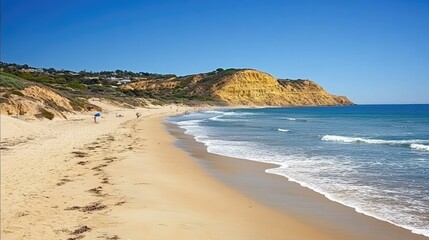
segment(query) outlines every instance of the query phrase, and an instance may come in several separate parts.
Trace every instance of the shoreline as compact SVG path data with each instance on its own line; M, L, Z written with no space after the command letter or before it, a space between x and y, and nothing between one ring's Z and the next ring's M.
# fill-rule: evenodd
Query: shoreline
M425 236L411 231L405 228L360 212L353 208L332 200L321 194L296 182L290 180L286 177L273 173L268 173L267 170L278 167L280 165L258 162L245 159L240 159L209 153L206 146L202 143L196 141L192 136L185 134L183 129L173 123L168 122L166 124L170 133L177 138L176 145L188 152L201 167L201 168L219 181L241 192L245 195L267 206L300 218L304 218L311 223L334 232L341 232L350 236L357 236L361 239L429 239Z
M184 151L174 144L175 138L169 134L164 123L166 116L153 116L136 125L137 129L144 129L145 136L156 136L156 138L146 137L145 148L151 150L139 152L116 164L115 169L108 170L112 178L112 183L117 186L126 198L127 204L112 210L111 214L120 224L107 230L113 232L122 238L130 239L226 239L352 239L352 238L316 227L300 219L281 213L244 196L239 192L221 183L208 174Z

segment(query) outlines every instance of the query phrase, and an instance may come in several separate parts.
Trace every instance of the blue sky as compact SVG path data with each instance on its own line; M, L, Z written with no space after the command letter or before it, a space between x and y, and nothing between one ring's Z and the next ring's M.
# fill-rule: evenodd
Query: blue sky
M217 68L252 68L267 72L278 78L300 78L314 80L331 93L348 96L355 103L429 103L429 0L289 0L239 1L217 0L140 1L136 0L79 0L69 1L47 0L1 0L1 61L50 68L94 71L118 69L183 75L211 71Z

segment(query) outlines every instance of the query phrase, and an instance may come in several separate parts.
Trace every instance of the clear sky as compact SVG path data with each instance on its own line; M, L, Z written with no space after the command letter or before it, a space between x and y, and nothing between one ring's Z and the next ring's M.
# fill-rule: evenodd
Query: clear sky
M429 103L429 0L262 0L258 1L244 0L160 0L156 1L134 0L1 0L1 61L49 68L93 71L122 69L138 72L172 73L180 75L211 71L217 68L252 68L267 72L278 78L300 78L314 80L331 93L347 96L356 103Z

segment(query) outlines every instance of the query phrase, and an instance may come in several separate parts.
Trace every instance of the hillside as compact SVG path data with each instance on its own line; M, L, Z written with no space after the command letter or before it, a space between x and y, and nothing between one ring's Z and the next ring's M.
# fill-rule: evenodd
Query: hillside
M349 105L354 104L345 97L341 97L329 94L320 86L310 80L279 80L268 74L260 71L249 69L220 69L210 72L177 77L173 74L155 74L143 72L137 73L122 70L97 72L74 72L66 70L44 69L37 69L22 65L1 63L0 86L0 109L3 114L12 115L21 115L32 118L66 118L66 115L78 111L100 111L96 107L90 104L87 100L91 98L104 98L121 105L129 107L142 106L150 104L160 105L172 103L190 105L255 106L326 106Z
M71 98L67 97L59 91L43 85L33 83L9 74L1 73L0 78L0 109L3 114L17 116L24 116L28 118L46 118L51 120L55 118L66 118L66 114L69 114L78 111L100 110L95 106L90 104L84 99Z
M345 97L341 97L329 94L322 87L311 81L307 80L279 80L266 73L255 70L247 69L238 70L233 69L229 70L224 70L203 74L192 75L183 77L172 77L169 79L155 79L148 81L141 81L128 84L122 87L123 89L132 90L161 95L167 95L181 97L187 97L191 96L203 99L211 99L230 106L240 105L251 106L318 106L349 105L354 104Z

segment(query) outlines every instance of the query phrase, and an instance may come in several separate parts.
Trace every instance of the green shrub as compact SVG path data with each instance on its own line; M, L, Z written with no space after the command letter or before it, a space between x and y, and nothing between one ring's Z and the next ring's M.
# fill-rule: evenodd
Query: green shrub
M73 108L75 111L79 111L83 109L85 109L85 105L86 101L85 99L77 98L73 98L72 100L71 98L70 104Z
M59 84L63 84L67 83L66 79L63 77L57 77L53 79L53 82Z
M108 90L108 88L102 85L89 85L88 87L91 91L92 92L106 92L104 91Z
M240 69L238 69L231 68L218 72L224 75L229 75L240 71Z
M11 74L5 73L6 72L1 72L0 75L0 86L6 87L10 87L18 89L24 89L25 86L19 78Z
M165 102L161 100L157 99L154 99L150 102L154 105L162 106L165 105Z
M71 83L66 84L70 87L74 89L81 90L85 90L86 88L87 87L83 84L76 82L69 82Z

